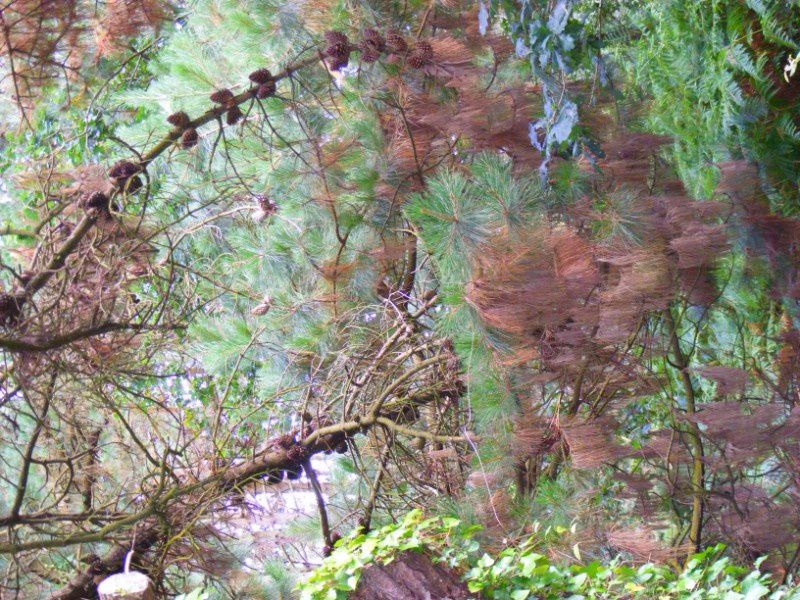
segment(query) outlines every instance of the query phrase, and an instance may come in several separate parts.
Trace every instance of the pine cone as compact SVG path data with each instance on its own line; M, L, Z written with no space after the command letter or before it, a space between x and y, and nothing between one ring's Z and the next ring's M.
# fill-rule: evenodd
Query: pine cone
M429 43L423 40L423 41L418 42L408 58L408 63L412 68L419 69L425 66L431 62L434 56L433 48Z
M134 193L143 186L142 179L137 175L143 171L141 165L128 161L122 160L114 164L110 169L108 173L115 187L128 193Z
M256 198L259 205L260 210L267 214L271 214L277 211L277 204L273 199L268 196L264 195L258 195Z
M105 193L98 191L88 192L83 195L79 204L86 210L90 210L95 209L107 212L109 209L109 205L110 199Z
M91 575L103 575L107 574L108 568L100 557L92 553L81 559L81 562L88 565L88 570Z
M268 295L264 300L250 311L252 316L262 316L268 313L272 306L272 300Z
M386 48L386 43L384 39L379 32L373 29L365 29L363 33L363 41L371 45L377 52L382 53Z
M181 137L180 143L183 149L189 149L197 145L199 138L198 131L194 128L190 128L185 130Z
M287 458L294 462L300 462L304 460L308 455L308 451L305 447L300 444L296 444L287 450Z
M234 105L227 111L226 120L228 125L234 125L244 116L242 111L238 106Z
M135 176L126 181L126 182L122 189L127 193L131 194L136 192L143 187L143 183L142 178L138 176Z
M258 99L264 99L270 97L274 95L276 91L276 84L274 80L271 80L263 84L258 87L255 94Z
M346 34L336 31L329 31L324 32L324 37L328 45L335 45L339 44L344 45L349 45L349 40Z
M267 83L273 80L272 74L267 68L262 68L252 72L249 76L249 80L254 83L262 85Z
M212 102L225 106L227 106L230 104L234 97L233 93L228 89L221 89L211 94L209 97Z
M331 58L337 59L341 58L348 57L353 47L349 44L332 44L327 46L325 51L325 55Z
M177 112L173 113L167 117L167 122L172 125L178 128L182 129L188 126L192 122L188 114L182 111Z
M296 441L293 435L286 434L281 436L276 440L275 444L279 447L285 450L289 450L296 445Z
M301 478L303 471L301 465L294 465L286 469L286 478L293 481Z
M386 37L386 46L390 52L397 54L404 54L408 49L408 45L402 35L395 31L388 33Z
M369 64L376 62L380 58L380 54L371 44L366 41L359 42L360 58L361 62Z
M332 31L327 31L324 35L328 44L325 50L325 56L329 58L328 65L331 70L339 70L347 66L349 62L349 55L353 48L350 43L346 35L340 32Z
M141 171L141 167L134 162L123 160L118 161L109 169L108 174L111 179L118 179L122 178L127 179Z
M0 325L4 326L14 324L19 317L24 301L24 297L10 294L3 292L0 295Z
M326 47L324 54L328 57L334 59L340 59L349 57L349 55L353 48L350 44L334 44Z
M425 60L432 60L434 57L434 52L432 47L430 43L424 40L420 40L416 45L413 52L421 56Z

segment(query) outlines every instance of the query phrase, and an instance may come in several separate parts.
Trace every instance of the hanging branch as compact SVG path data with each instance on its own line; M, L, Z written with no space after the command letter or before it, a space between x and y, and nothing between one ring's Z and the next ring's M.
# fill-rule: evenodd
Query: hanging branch
M692 508L689 537L694 552L700 552L705 496L704 471L704 450L699 427L694 421L689 421L687 432L692 455L691 483L692 487ZM674 363L683 386L686 400L686 413L692 415L696 413L696 398L694 388L688 372L688 362L681 348L675 322L670 307L663 312L663 317L666 325L672 351Z
M311 483L315 496L320 516L320 523L322 532L326 547L330 551L333 547L333 542L331 538L331 534L328 516L322 490L318 478L309 458L303 462L303 468Z

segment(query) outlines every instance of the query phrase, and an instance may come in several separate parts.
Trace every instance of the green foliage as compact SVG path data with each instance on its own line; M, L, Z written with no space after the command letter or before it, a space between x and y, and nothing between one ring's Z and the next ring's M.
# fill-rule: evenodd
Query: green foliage
M630 72L635 84L653 101L647 116L648 126L657 132L669 135L674 141L672 157L682 178L696 197L710 197L716 182L715 162L743 155L762 165L775 207L787 213L794 213L800 205L799 184L795 160L800 148L795 124L798 114L797 91L782 77L787 53L796 52L799 43L800 4L781 0L767 0L744 3L732 0L706 0L689 3L671 0L664 3L650 3L641 11L631 13L642 35L637 44L616 46L619 67Z
M347 593L356 589L361 572L372 563L388 564L403 551L424 552L441 565L459 570L470 591L494 600L554 599L567 597L572 599L607 598L716 599L721 600L800 599L800 587L775 585L769 576L758 570L759 560L754 571L734 565L722 555L724 546L715 546L693 556L679 574L664 566L649 563L636 567L618 558L606 564L595 561L584 563L577 545L573 550L576 560L570 565L557 563L542 553L548 538L566 533L560 528L539 531L522 543L502 550L494 556L483 552L476 538L478 527L464 527L456 519L442 518L425 519L420 511L412 511L399 522L365 534L357 533L339 542L333 554L298 587L302 600L334 600L347 598Z
M480 447L481 456L493 469L508 458L506 447L510 418L516 413L516 400L503 381L504 372L492 356L492 349L503 349L505 342L483 326L465 299L465 291L470 279L473 260L483 244L503 232L513 235L522 235L526 227L542 214L548 198L535 178L519 178L513 174L511 162L502 156L485 153L479 156L464 170L444 170L429 179L424 192L413 195L404 208L405 215L415 227L430 256L443 308L435 320L437 332L451 340L462 364L468 381L467 398L479 430L493 432Z

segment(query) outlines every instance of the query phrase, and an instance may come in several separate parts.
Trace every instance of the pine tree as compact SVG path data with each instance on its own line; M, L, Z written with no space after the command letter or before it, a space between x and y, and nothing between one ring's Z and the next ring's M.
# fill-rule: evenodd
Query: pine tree
M284 533L310 542L282 557L297 564L328 555L340 534L376 526L413 507L453 514L484 526L487 540L513 544L537 520L565 528L562 543L593 559L614 551L631 560L676 562L720 540L742 561L767 553L787 574L796 571L798 446L796 292L798 227L786 198L793 180L785 174L795 107L773 104L753 122L733 98L740 80L720 54L696 86L685 85L694 51L726 48L754 82L754 97L775 99L762 51L797 43L778 7L761 3L725 14L759 54L730 44L722 29L702 30L703 2L685 13L643 1L612 26L577 2L536 3L536 11L516 13L515 3L493 3L478 16L460 1L423 5L197 0L139 66L117 63L125 80L70 101L62 112L42 104L25 133L10 137L4 165L16 175L8 217L0 345L5 354L1 473L10 484L0 494L0 563L11 573L3 593L75 598L94 593L98 578L120 570L128 552L163 592L191 587L202 576L219 583L254 550L276 547ZM306 485L315 509L288 529L227 543L255 496ZM626 96L596 85L597 37L606 36L619 70L658 58L652 72L621 80ZM536 67L519 43L521 31L545 36L548 60ZM281 594L288 585L282 573L263 567ZM669 90L682 85L686 102L669 106ZM730 160L744 147L757 165ZM326 454L333 472L321 478L318 460Z

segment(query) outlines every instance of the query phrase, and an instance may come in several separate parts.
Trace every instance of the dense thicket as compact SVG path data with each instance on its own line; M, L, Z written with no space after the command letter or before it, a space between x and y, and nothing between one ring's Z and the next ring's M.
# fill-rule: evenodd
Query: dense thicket
M0 9L3 80L9 99L2 148L2 242L0 450L0 594L5 597L91 598L100 579L120 569L127 554L164 594L179 594L202 582L222 598L287 593L286 563L302 570L318 562L343 532L393 520L412 507L483 524L484 543L514 545L543 523L564 532L548 546L554 558L657 561L676 568L692 553L723 542L732 560L748 563L761 556L780 582L800 569L800 409L798 405L799 102L800 4L795 0L727 0L607 2L564 0L303 1L197 0L182 2L5 2ZM286 526L270 520L307 489L314 509Z

